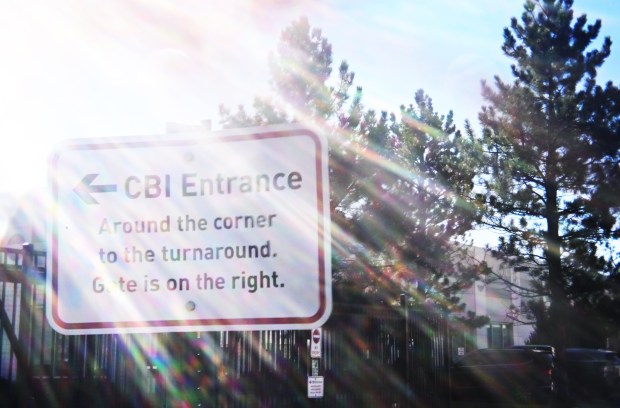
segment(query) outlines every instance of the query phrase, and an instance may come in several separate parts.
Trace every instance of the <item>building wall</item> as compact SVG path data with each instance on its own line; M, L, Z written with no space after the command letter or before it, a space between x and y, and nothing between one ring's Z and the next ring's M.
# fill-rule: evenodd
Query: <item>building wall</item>
M506 265L483 248L471 248L471 254L476 263L485 261L497 277L491 276L484 280L476 281L472 287L463 292L461 297L466 306L466 310L474 311L477 315L488 316L490 320L490 324L475 331L474 336L474 343L476 348L486 348L510 345L520 345L525 343L533 331L533 325L520 323L524 320L524 316L515 315L511 306L519 310L524 299L510 287L510 283L529 288L531 278L523 266L516 271L514 267Z

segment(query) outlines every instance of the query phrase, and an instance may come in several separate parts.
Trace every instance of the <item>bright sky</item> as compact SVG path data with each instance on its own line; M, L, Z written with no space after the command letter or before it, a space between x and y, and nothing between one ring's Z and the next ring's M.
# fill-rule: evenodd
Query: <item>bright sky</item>
M273 0L163 1L109 0L96 2L27 0L18 2L0 0L0 16L2 61L0 65L0 133L4 141L0 169L0 194L46 190L46 161L52 147L62 139L162 134L169 122L196 125L209 118L218 129L217 106L221 103L233 107L241 103L249 107L254 96L268 93L268 54L276 48L281 30L304 14L313 26L320 28L333 46L335 72L341 60L347 60L356 75L356 84L364 87L365 106L396 113L400 104L412 103L415 91L422 87L434 100L436 109L443 114L453 108L459 125L467 118L475 122L481 104L480 79L491 80L495 73L509 80L509 61L501 54L502 32L512 16L521 17L522 0L399 0L384 2L365 0L299 1ZM616 0L576 0L577 14L587 13L589 23L600 17L603 22L602 35L615 39L611 55L598 80L620 82L620 9Z

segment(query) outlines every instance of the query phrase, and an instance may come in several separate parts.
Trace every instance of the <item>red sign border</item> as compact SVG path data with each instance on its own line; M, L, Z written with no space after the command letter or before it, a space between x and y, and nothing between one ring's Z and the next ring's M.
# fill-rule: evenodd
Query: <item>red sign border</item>
M316 147L315 154L315 167L317 179L316 196L317 200L318 248L319 309L312 315L296 317L268 317L254 318L159 320L76 323L66 322L61 318L58 309L58 281L59 277L57 219L54 211L51 226L52 231L51 250L52 257L51 270L51 315L57 327L67 332L75 331L96 333L97 329L107 333L117 330L121 332L133 329L156 329L162 333L166 329L182 328L241 327L255 326L260 329L269 326L302 325L306 326L315 324L332 311L327 309L330 305L326 290L325 233L329 227L324 225L324 219L325 203L323 199L323 172L322 141L316 133L306 128L290 128L281 130L256 131L239 134L214 135L200 139L186 139L158 141L116 141L108 143L88 143L71 145L68 149L76 150L113 149L142 148L156 146L160 147L239 142L255 140L276 139L294 136L306 136L312 139ZM56 178L52 178L52 202L58 202L58 187ZM52 174L57 174L57 168L60 152L56 152L51 161ZM152 332L155 330L147 330L144 332Z

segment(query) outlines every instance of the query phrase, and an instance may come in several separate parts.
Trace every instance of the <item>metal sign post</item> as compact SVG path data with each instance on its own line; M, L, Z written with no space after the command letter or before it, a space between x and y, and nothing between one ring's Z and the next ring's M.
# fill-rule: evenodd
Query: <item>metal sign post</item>
M308 378L308 398L324 398L324 377L320 375L320 359L322 355L321 351L322 347L322 328L316 328L311 331L310 346L311 368L311 374Z

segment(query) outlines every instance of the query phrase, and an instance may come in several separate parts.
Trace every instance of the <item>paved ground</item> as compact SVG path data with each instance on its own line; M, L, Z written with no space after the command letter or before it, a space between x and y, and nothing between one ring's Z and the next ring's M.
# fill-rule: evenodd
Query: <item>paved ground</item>
M620 408L620 388L607 398L595 398L570 401L568 405L564 407L558 405L557 408ZM533 403L519 404L492 403L472 402L466 403L453 403L451 408L556 408L550 404L537 404Z
M532 403L516 404L488 403L474 402L476 403L456 403L452 405L452 408L552 408L552 405L534 404ZM620 407L620 400L594 400L590 401L575 402L564 408L613 408Z

